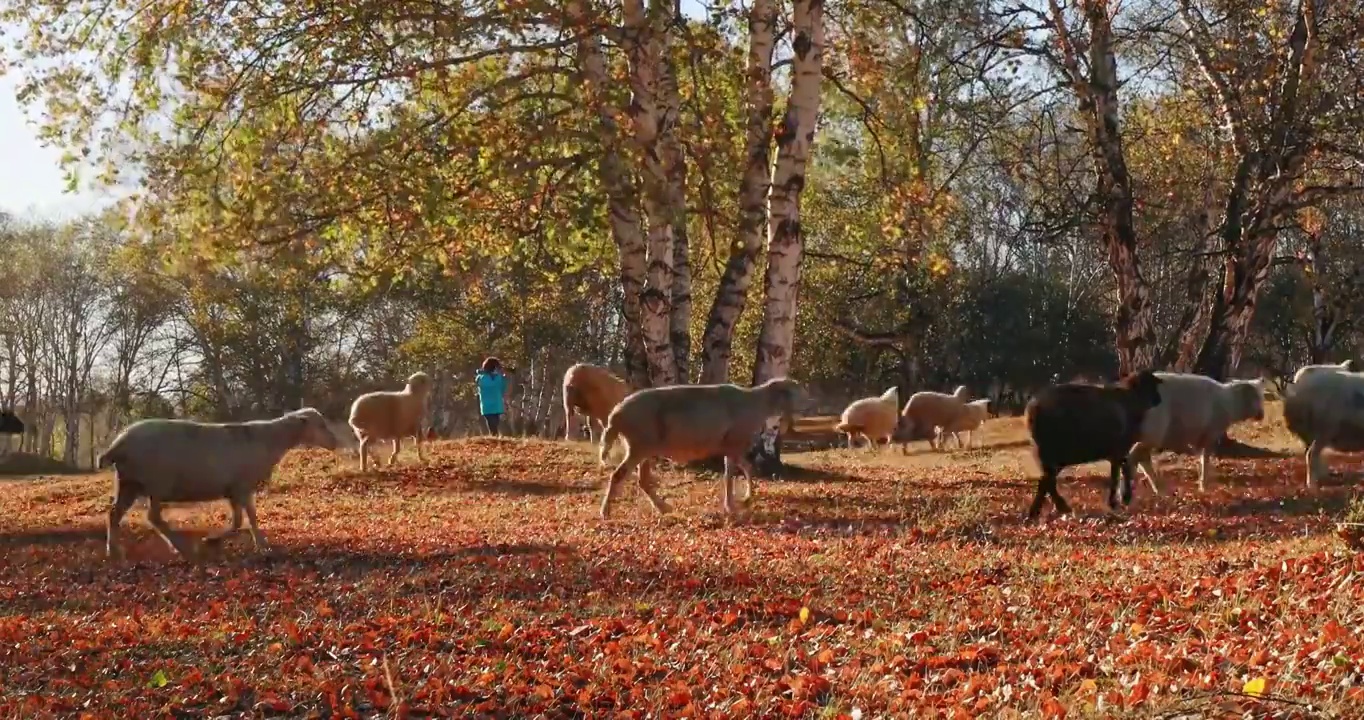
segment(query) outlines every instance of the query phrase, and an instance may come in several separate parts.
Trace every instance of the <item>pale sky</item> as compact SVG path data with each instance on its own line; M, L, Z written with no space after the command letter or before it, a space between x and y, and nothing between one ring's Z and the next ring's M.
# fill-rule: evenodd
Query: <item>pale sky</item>
M65 183L59 162L63 150L41 146L37 138L37 128L28 122L28 114L18 103L15 96L20 79L16 72L0 77L0 210L19 216L57 218L68 217L96 209L109 201L105 194L86 191L75 194L64 194Z

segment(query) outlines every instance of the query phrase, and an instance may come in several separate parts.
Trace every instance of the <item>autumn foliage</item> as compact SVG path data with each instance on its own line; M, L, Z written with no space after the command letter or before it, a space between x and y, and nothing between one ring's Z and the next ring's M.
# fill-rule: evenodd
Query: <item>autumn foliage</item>
M258 505L275 550L261 557L241 538L196 566L177 562L134 510L127 565L108 565L102 555L107 476L7 481L0 485L5 524L0 539L0 716L27 717L532 717L1146 717L1182 709L1210 716L1322 717L1360 706L1364 557L1346 553L1331 534L1331 515L1352 493L1338 479L1314 494L1303 489L1301 459L1219 460L1219 482L1205 494L1194 492L1191 460L1167 460L1173 494L1154 499L1140 487L1130 520L1118 523L1102 516L1102 472L1088 465L1066 484L1078 517L1028 527L1019 522L1034 472L1016 419L989 422L983 450L872 459L844 452L795 455L792 481L761 484L748 522L732 525L720 517L717 479L673 470L661 474L674 514L658 519L632 487L608 524L594 517L602 478L585 445L500 439L437 443L431 463L360 475L351 460L316 450L292 454ZM222 508L194 508L176 524L206 535L224 521Z

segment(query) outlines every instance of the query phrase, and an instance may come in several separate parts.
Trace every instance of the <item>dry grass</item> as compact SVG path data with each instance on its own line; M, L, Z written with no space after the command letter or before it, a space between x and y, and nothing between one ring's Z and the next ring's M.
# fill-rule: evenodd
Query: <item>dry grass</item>
M434 443L432 464L359 475L352 460L321 452L293 453L259 504L271 554L255 555L245 535L196 567L175 561L134 510L126 566L111 566L102 558L107 475L0 482L0 717L305 717L427 715L511 717L698 717L983 716L1149 717L1186 709L1210 716L1350 717L1358 714L1364 645L1364 559L1344 554L1329 531L1353 490L1340 474L1315 494L1306 492L1296 444L1273 424L1237 428L1239 439L1295 453L1282 459L1218 460L1219 476L1205 496L1196 492L1192 458L1162 458L1167 496L1153 499L1141 484L1130 520L1116 523L1102 513L1102 465L1069 471L1063 489L1079 516L1031 527L1020 524L1035 470L1017 418L991 421L980 435L985 448L948 453L834 450L794 455L791 481L760 483L750 519L734 525L721 516L713 477L665 470L662 479L675 514L659 519L632 487L609 524L595 518L603 476L586 444L487 439ZM202 536L224 522L225 508L198 507L172 512L171 523ZM1265 678L1272 700L1237 697L1247 680ZM1332 458L1333 467L1360 470L1352 458Z

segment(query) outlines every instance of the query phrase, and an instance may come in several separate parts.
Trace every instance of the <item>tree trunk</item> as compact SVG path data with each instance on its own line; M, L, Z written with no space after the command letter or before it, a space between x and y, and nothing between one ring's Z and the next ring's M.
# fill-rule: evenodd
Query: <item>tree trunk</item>
M1298 4L1294 26L1287 40L1288 56L1275 65L1274 93L1266 98L1239 87L1215 62L1218 42L1212 38L1212 27L1187 1L1182 4L1182 17L1190 32L1190 48L1217 99L1223 122L1229 128L1237 161L1222 218L1222 237L1227 256L1221 292L1215 296L1209 326L1195 362L1195 372L1225 380L1239 364L1260 288L1267 278L1278 235L1278 220L1295 207L1309 204L1295 185L1303 177L1315 133L1310 99L1321 91L1316 77L1319 15L1330 5L1324 0L1305 0Z
M599 164L600 179L607 195L611 229L619 254L619 273L623 296L621 309L625 339L625 360L627 380L637 387L648 386L649 375L644 360L641 296L647 274L646 249L638 207L638 189L623 156L619 126L606 100L608 77L600 36L586 32L578 44L579 66L584 82L587 100L598 116L598 135L602 153ZM570 31L579 31L597 20L588 18L582 0L577 0L569 5L567 15L576 27Z
M824 41L823 0L795 0L793 4L793 80L785 114L777 138L777 160L773 174L769 206L771 226L764 286L764 313L759 335L754 374L754 385L789 373L793 347L803 252L803 236L800 213L801 193L805 185L805 173L813 143L819 111ZM781 470L779 427L777 418L772 418L760 435L753 451L756 469L763 475L774 475Z
M670 336L677 382L685 384L691 381L691 340L692 300L690 250L687 223L686 192L688 171L685 151L674 130L664 137L664 147L670 196L678 203L673 209L673 273L671 287L671 299ZM660 92L665 112L676 118L680 111L681 100L676 71L672 56L665 52L661 65Z
M1114 322L1120 373L1124 374L1143 369L1152 369L1156 351L1153 313L1148 285L1141 273L1133 214L1134 198L1119 121L1118 77L1108 0L1091 0L1083 5L1089 32L1087 67L1082 69L1078 54L1083 46L1077 48L1059 4L1052 0L1049 7L1061 53L1061 69L1076 95L1079 110L1086 123L1091 155L1098 181L1096 192L1101 204L1100 220L1110 268L1116 280L1117 292Z
M670 3L659 0L650 0L647 13L642 0L625 0L624 5L625 32L624 44L629 61L632 96L630 107L635 143L643 172L644 206L648 221L646 282L640 300L642 330L651 386L675 385L677 373L671 340L672 286L674 271L673 235L677 209L682 205L673 182L673 167L677 110L660 101L664 59L668 51Z
M1309 362L1313 364L1326 363L1336 339L1336 335L1340 322L1340 314L1327 289L1327 263L1323 252L1320 234L1316 232L1308 232L1307 250L1303 270L1311 288L1312 304L1313 330L1309 347Z
M703 385L728 382L734 329L745 308L753 271L767 225L768 215L767 199L772 177L771 154L771 129L773 110L773 95L771 80L777 9L776 0L754 0L749 19L749 53L745 102L746 114L745 164L738 197L739 208L738 237L731 250L708 316L702 340L702 367L700 381Z

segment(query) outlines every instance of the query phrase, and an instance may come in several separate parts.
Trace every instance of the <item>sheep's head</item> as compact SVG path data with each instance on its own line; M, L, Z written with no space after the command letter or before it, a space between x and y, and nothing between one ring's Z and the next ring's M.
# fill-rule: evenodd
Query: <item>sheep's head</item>
M418 371L407 378L407 388L412 394L423 395L430 393L432 383L430 378L426 373Z
M1158 406L1161 401L1159 389L1162 381L1150 370L1143 370L1128 375L1122 378L1119 385L1127 389L1134 395L1136 399L1148 408Z
M961 385L954 389L953 396L963 400L969 396L969 391L968 387L964 385Z
M298 425L299 436L299 443L331 450L335 450L338 445L337 439L323 415L316 408L307 407L288 413L291 420Z
M1233 385L1237 414L1240 419L1253 419L1259 421L1264 420L1264 378L1258 378L1254 380L1242 381L1236 381Z
M767 395L769 406L774 412L781 414L783 423L790 427L794 422L794 418L797 413L804 398L804 393L800 384L793 380L784 377L770 380L755 388Z
M25 430L25 425L15 414L9 411L0 411L0 434L22 434Z

